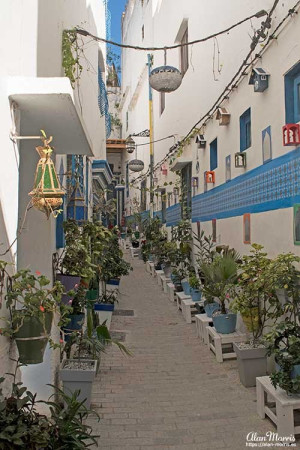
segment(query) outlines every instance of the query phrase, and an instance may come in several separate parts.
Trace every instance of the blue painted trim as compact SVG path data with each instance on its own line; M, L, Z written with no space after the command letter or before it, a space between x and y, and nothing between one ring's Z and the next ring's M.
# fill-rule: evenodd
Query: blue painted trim
M294 82L296 78L300 75L300 63L298 63L286 74L284 78L285 86L285 107L286 123L294 123L298 121L296 119L295 121L294 108Z
M248 108L240 117L240 150L241 152L251 147L251 108ZM247 132L247 128L248 130L248 135Z
M197 195L193 199L192 220L193 222L202 221L208 221L214 219L219 219L232 217L242 215L246 213L256 213L271 210L291 207L294 203L298 203L300 200L300 194L287 196L264 202L249 204L249 202L243 206L226 210L222 210L216 211L208 215L206 214L201 215L201 213L197 215L196 211L203 210L205 205L201 205L201 200L206 202L210 200L215 201L217 195L228 191L230 195L230 189L246 181L249 181L255 177L269 172L273 169L279 168L282 165L294 162L300 166L300 147L282 156L272 160L268 164L260 166L244 174L239 176L227 183L225 183L212 189L206 193ZM287 174L282 173L282 177L286 178ZM297 183L296 189L300 180L297 178L296 185ZM242 197L236 199L238 202ZM238 193L233 193L237 197ZM220 207L225 207L222 203ZM287 189L286 184L284 189ZM266 194L261 193L262 196Z
M113 174L109 165L107 161L105 160L94 160L92 163L92 169L105 169L107 170L110 177L112 178L113 176Z

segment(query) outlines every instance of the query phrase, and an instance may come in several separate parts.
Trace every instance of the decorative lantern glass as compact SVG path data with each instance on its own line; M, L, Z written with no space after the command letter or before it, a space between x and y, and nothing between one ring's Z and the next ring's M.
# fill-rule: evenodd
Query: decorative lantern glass
M37 152L39 153L40 159L37 165L34 184L34 189L29 194L32 198L33 207L45 213L49 219L50 214L55 212L63 203L64 192L61 187L58 179L54 164L51 158L52 149L45 140L45 147L36 147Z
M182 74L176 67L164 65L156 68L151 71L149 78L149 82L151 87L155 90L161 92L169 93L174 91L179 88L182 82Z
M128 169L134 172L139 172L143 170L144 168L144 162L142 160L134 159L128 163Z
M130 135L126 140L126 149L129 154L133 153L136 147L135 142Z

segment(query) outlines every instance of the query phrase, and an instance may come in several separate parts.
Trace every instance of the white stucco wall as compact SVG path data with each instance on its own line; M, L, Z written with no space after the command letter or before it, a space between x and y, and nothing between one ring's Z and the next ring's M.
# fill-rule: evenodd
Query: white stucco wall
M199 176L199 188L194 191L195 195L204 193L204 171L210 170L210 142L218 137L218 166L216 170L216 183L208 186L208 190L225 183L225 157L231 153L231 179L262 165L262 130L271 125L273 159L288 153L294 147L284 147L282 143L282 127L285 123L284 84L284 74L299 61L299 48L298 39L300 24L299 17L295 14L264 53L256 65L270 72L269 87L264 93L254 93L253 86L248 85L248 74L222 105L231 113L230 125L221 127L214 118L208 122L205 131L206 149L198 149L194 139L181 156L192 161L192 176ZM249 50L253 28L258 29L264 17L246 23L217 39L220 53L221 74L213 75L213 56L217 68L217 48L214 54L214 40L189 47L189 68L178 91L166 95L166 108L160 116L159 94L153 90L154 138L158 139L173 134L180 140L204 114L208 111L237 70ZM274 1L251 1L239 2L197 1L181 2L176 0L150 1L142 7L141 2L132 0L129 4L123 23L123 39L125 43L147 46L160 46L173 44L183 19L188 19L189 41L206 36L222 29L262 9L269 10ZM132 103L139 77L143 73L148 53L129 50L123 50L122 73L124 100L122 116L124 137L149 127L148 104L148 80L145 74L132 109ZM271 255L289 250L299 254L299 247L293 244L293 218L292 207L275 211L251 214L251 241L262 243ZM217 235L219 243L232 245L242 253L247 253L250 246L243 243L243 216L217 220ZM251 111L252 145L247 151L247 169L234 168L234 154L240 151L239 116L250 107ZM273 17L272 30L294 5L293 1L279 2ZM172 140L154 144L155 163L161 160L173 144ZM179 67L179 50L168 51L167 63ZM146 172L149 164L149 146L140 147L138 157L144 160ZM176 175L169 171L166 178L157 170L158 184L176 179ZM163 64L163 52L154 52L154 67ZM201 223L201 228L211 235L212 225L211 221ZM200 171L196 172L197 153L199 155ZM143 23L145 28L145 38L140 37ZM127 111L129 115L129 127L125 129ZM140 190L131 189L131 199ZM172 192L173 186L167 186L167 191ZM156 201L156 209L160 209L160 203ZM259 44L256 52L262 49Z

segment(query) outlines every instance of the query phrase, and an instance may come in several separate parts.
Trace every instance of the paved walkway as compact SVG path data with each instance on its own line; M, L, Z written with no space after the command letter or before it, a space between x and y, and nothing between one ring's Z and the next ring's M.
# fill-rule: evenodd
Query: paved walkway
M217 363L213 355L203 343L196 337L195 324L186 324L182 316L150 275L146 273L144 263L139 260L130 260L135 270L121 281L121 293L118 309L134 309L134 317L113 316L112 330L124 331L126 335L125 343L134 354L133 358L123 357L117 349L111 349L103 358L100 372L94 385L93 405L101 416L101 422L91 421L94 431L100 434L99 443L100 450L161 450L165 449L180 450L200 450L223 449L240 450L246 448L246 435L253 430L261 434L274 429L269 419L261 420L256 413L255 388L246 389L240 384L237 372L236 361L227 361L223 364Z

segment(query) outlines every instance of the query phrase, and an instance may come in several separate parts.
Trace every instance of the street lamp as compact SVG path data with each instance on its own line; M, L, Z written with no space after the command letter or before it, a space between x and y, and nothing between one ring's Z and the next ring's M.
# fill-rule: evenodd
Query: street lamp
M135 142L130 135L126 140L126 149L129 154L133 153L136 148L136 146Z

